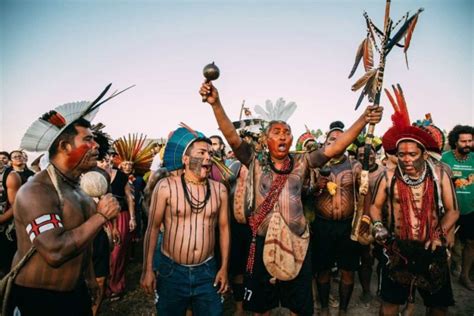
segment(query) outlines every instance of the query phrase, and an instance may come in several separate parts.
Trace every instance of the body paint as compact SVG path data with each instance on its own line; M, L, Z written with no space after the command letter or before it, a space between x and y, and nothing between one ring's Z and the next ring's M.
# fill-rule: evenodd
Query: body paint
M75 148L71 151L66 163L67 163L67 167L71 169L72 170L78 167L81 163L81 162L85 161L91 157L92 155L92 150L93 146L88 144L84 144L80 146Z
M201 171L203 166L204 158L190 157L189 162L189 170L194 174L199 177L201 177Z

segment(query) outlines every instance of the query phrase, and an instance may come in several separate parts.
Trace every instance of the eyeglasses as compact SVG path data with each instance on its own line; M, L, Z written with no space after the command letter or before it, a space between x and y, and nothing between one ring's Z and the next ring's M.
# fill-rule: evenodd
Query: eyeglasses
M11 156L11 159L21 159L25 158L21 155L17 156Z

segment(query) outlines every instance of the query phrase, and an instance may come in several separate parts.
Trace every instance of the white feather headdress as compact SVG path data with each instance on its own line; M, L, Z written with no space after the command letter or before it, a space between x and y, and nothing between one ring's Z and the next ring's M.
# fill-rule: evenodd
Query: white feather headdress
M119 92L115 92L103 101L102 99L110 88L112 84L109 84L93 102L86 101L67 103L59 106L43 115L33 123L28 129L22 139L20 147L28 151L39 152L48 151L50 147L56 139L67 127L80 118L83 118L90 122L96 115L100 106L107 101L132 87L129 87Z

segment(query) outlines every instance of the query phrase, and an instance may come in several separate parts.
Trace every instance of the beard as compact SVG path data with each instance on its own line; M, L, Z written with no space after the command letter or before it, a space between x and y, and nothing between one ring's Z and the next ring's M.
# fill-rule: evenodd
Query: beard
M471 149L470 145L465 147L458 147L457 149L458 153L462 155L466 155L470 153Z

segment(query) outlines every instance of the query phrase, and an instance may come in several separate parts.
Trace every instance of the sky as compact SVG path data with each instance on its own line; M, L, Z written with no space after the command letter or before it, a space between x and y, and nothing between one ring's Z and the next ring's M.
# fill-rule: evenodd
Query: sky
M221 70L220 78L214 82L229 117L237 121L243 99L252 111L255 104L264 105L267 99L274 102L280 97L297 103L298 108L289 120L295 139L304 131L304 126L326 131L332 121L341 120L348 127L362 112L368 101L357 112L353 109L360 93L351 91L351 85L364 73L361 66L351 80L347 78L354 61L356 49L366 34L364 10L381 29L386 4L384 0L256 1L148 1L62 0L10 1L0 0L0 150L10 151L19 147L21 137L32 122L44 113L64 103L94 99L109 82L115 90L135 84L134 88L103 105L94 121L104 123L106 132L115 138L132 133L142 133L151 138L165 137L182 122L209 135L219 133L210 105L201 102L198 91L203 80L202 68L213 60ZM397 22L407 11L414 13L420 6L425 9L418 21L408 53L410 70L406 68L403 50L395 48L387 58L384 81L384 88L399 82L404 90L412 120L423 118L426 113L431 112L435 124L448 131L456 124L474 124L473 103L473 3L468 0L442 0L422 1L392 0L390 17ZM390 116L393 111L386 97L382 96L381 103L385 110L384 118L374 131L380 135L391 125Z

